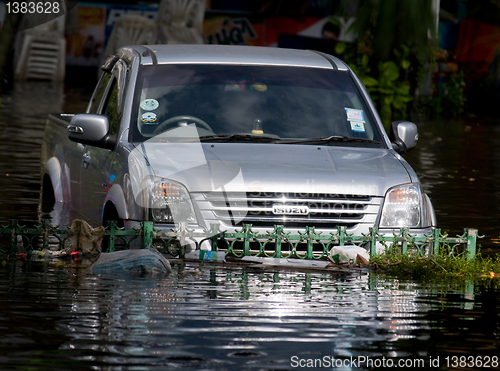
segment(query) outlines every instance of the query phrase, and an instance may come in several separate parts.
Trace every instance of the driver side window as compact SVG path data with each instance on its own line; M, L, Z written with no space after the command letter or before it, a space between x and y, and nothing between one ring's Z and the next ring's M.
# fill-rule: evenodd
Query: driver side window
M105 73L101 80L99 85L96 90L89 106L88 113L108 115L110 125L109 134L113 135L118 133L119 118L118 101L118 91L119 91L115 76L109 73Z
M108 100L107 100L105 108L103 112L107 117L108 115L110 125L109 134L117 134L118 130L119 122L118 99L118 84L116 83L116 79L113 79L111 83L112 90L108 96Z
M110 81L112 76L110 73L104 73L100 80L99 84L94 93L88 108L87 111L89 113L96 114L100 114L100 107L101 107Z

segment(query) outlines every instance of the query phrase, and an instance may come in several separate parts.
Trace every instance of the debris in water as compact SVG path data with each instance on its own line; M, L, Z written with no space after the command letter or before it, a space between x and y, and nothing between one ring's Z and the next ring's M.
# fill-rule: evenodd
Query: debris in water
M94 262L90 268L91 273L98 274L105 274L125 272L144 274L163 274L172 272L169 261L160 253L153 249L147 248L145 249L139 249L125 250L107 253L101 253L98 259Z

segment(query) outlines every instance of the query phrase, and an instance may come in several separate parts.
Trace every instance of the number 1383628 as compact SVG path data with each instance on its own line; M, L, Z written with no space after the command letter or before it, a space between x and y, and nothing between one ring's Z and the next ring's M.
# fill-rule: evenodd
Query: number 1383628
M457 367L486 368L498 368L499 364L499 358L496 356L446 356L445 359L447 368L450 367Z
M59 14L61 11L61 7L59 2L55 2L45 1L36 2L32 1L33 2L8 2L5 4L7 13L18 14Z

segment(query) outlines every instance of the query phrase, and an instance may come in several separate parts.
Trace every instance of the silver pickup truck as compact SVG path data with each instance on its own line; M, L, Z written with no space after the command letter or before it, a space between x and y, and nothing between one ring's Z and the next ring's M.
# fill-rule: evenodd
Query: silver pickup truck
M41 156L42 200L58 211L58 221L65 223L64 215L74 215L96 225L115 219L126 229L138 227L140 221L154 221L156 229L166 231L176 227L180 222L187 223L189 229L202 231L214 224L227 231L241 230L242 223L251 224L254 231L264 233L279 224L287 231L303 231L305 226L314 226L316 231L331 232L342 226L356 235L368 232L370 227L378 227L380 233L392 234L394 229L405 227L418 236L428 235L435 222L434 210L413 169L400 155L415 147L418 138L417 127L408 121L393 122L388 138L371 99L362 83L347 65L333 56L313 51L237 46L195 45L151 45L120 48L103 66L103 72L85 113L73 115L50 115L46 123Z

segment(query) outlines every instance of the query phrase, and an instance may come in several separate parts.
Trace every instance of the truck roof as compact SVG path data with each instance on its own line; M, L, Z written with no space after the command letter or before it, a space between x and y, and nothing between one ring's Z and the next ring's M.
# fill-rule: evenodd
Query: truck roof
M333 56L320 52L308 50L290 49L270 47L247 46L237 45L205 45L140 45L126 47L136 50L141 56L141 64L180 64L184 63L189 64L197 63L206 64L227 64L260 65L288 66L322 68L329 69L347 70L349 68L341 60Z

